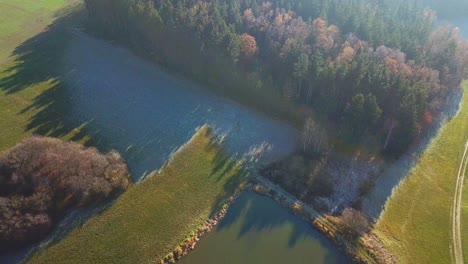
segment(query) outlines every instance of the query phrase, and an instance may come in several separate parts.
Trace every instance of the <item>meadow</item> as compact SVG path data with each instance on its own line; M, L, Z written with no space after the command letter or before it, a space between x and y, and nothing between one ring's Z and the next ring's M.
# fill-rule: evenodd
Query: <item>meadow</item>
M114 261L139 262L148 262L164 256L172 250L213 214L219 210L226 200L239 186L242 171L236 161L229 159L214 141L214 137L207 127L200 129L196 135L171 161L160 173L156 172L149 179L131 189L109 209L76 230L63 241L59 242L31 260L41 262L45 257L52 263L66 261L83 263L82 259L93 259L100 262ZM34 134L39 134L86 143L91 141L91 136L82 133L81 127L75 128L67 126L66 119L60 111L67 103L67 97L62 95L64 89L59 70L62 58L69 39L69 29L79 23L81 6L79 1L54 0L50 1L0 1L0 10L7 15L0 18L0 128L0 151L8 149L24 138ZM82 240L86 235L94 235L93 227L100 229L100 236ZM89 251L89 241L96 242L92 247L97 251ZM77 242L70 248L73 253L63 248ZM82 248L87 254L76 249Z
M0 64L4 63L8 58L12 50L24 41L42 31L59 15L57 11L63 8L71 7L77 3L77 1L55 0L39 1L35 0L0 0L0 9L2 14L0 17Z
M468 81L464 81L464 96L462 100L462 106L458 114L452 119L447 121L422 155L417 164L404 181L396 189L388 202L382 215L376 224L374 232L380 237L389 249L396 257L399 263L452 263L452 257L452 230L451 207L454 194L457 175L465 144L468 138ZM468 212L467 208L468 196L468 188L465 183L463 199L464 207L462 217L462 232L466 263L468 254L468 233L463 231L468 229Z
M53 29L46 30L51 24L79 6L80 1L50 0L46 1L26 0L0 0L0 8L2 15L0 19L0 117L2 121L0 125L0 151L13 146L22 139L35 133L40 134L57 136L66 139L72 139L79 133L79 129L62 130L58 134L59 126L51 127L52 122L60 120L60 113L50 111L52 104L56 103L54 96L60 89L61 83L54 72L66 43L66 36L58 29ZM45 120L49 120L50 126L44 127ZM50 37L45 41L41 41L45 36Z
M465 176L465 180L463 189L462 200L462 212L461 216L462 230L462 242L464 257L464 262L468 264L468 173L466 173Z
M209 128L205 126L198 130L191 140L179 149L168 163L159 172L155 172L142 182L132 187L123 194L119 198L110 208L92 218L85 224L76 228L64 239L39 252L30 259L28 263L59 263L66 259L68 263L145 263L156 262L170 252L188 237L211 216L218 212L243 180L243 170L238 162L229 158L223 151Z

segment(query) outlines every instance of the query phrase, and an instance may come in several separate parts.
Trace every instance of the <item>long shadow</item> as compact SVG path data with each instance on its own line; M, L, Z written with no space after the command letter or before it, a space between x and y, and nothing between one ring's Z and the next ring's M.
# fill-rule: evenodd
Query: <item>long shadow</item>
M83 15L83 10L77 6L57 12L55 22L43 32L31 38L20 45L13 51L12 56L14 60L1 70L0 89L7 97L31 89L28 93L35 95L32 103L15 114L23 115L33 112L24 132L55 137L65 137L74 141L81 141L86 145L94 144L90 140L82 141L90 135L86 132L86 125L73 123L67 116L70 101L63 83L62 59L67 47L69 38L69 31L71 27L78 24ZM21 250L0 257L0 263L13 263L20 262L29 254L42 244L59 239L64 236L76 226L82 224L92 215L103 210L110 205L112 201L102 204L70 211L66 215L49 236L44 240Z
M12 56L15 59L3 70L0 82L0 88L7 96L30 89L29 94L37 94L32 103L16 114L23 115L32 112L33 114L26 127L25 132L56 137L63 137L67 135L81 124L74 124L71 120L67 119L67 114L69 110L70 102L69 98L63 84L62 60L69 40L69 31L71 26L79 23L84 11L80 9L73 9L69 10L63 10L56 15L59 16L53 24L48 27L45 31L26 41L19 46L13 51ZM71 139L76 140L80 140L86 136L81 131L72 135Z

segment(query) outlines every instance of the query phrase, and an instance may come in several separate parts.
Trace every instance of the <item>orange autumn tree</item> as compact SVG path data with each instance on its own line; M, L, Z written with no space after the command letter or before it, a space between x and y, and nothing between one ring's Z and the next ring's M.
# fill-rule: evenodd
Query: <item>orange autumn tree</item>
M246 33L245 33L241 35L241 43L242 53L245 59L249 60L253 58L256 54L258 49L256 41L254 37Z

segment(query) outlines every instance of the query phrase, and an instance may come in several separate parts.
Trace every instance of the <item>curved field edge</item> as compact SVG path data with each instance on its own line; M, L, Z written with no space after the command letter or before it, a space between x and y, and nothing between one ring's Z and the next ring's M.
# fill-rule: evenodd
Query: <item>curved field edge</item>
M190 141L182 147L162 169L128 190L109 208L102 213L92 218L82 226L75 228L66 238L35 254L28 262L33 263L59 263L65 261L69 263L146 263L158 261L175 248L186 238L191 236L194 231L221 208L228 198L235 192L243 178L243 172L239 163L226 156L208 127L201 127Z
M374 232L384 243L400 263L452 263L452 228L451 209L456 183L458 171L468 133L468 80L463 83L464 94L460 110L457 115L445 124L431 143L409 175L394 191L392 196L387 203L384 212L376 224ZM467 230L468 222L463 217L462 224L462 230ZM466 246L466 234L463 240ZM463 199L466 206L466 199L464 195Z

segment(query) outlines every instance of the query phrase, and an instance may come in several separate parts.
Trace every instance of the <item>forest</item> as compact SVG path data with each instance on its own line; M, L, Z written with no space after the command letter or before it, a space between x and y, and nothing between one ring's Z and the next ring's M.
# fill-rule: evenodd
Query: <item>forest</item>
M301 119L307 129L307 117L320 121L317 126L330 131L339 131L337 137L353 144L367 141L388 153L398 154L407 149L431 124L443 108L449 95L460 88L461 80L467 77L468 43L460 37L458 30L448 25L435 26L435 13L417 2L398 0L383 1L377 0L274 0L270 1L254 0L85 0L93 28L108 37L117 40L161 64L209 85L222 87L227 95L246 90L259 104L267 100L270 94L277 94L300 109L307 109Z

